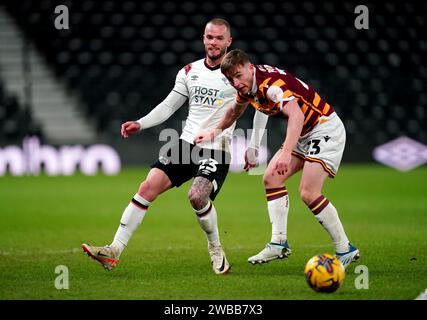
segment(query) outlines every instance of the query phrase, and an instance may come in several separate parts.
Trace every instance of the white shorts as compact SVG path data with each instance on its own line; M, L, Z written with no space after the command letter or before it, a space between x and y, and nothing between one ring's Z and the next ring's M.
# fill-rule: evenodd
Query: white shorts
M299 138L298 142L292 154L306 161L317 162L321 164L330 177L334 177L338 170L344 151L346 139L346 134L344 126L341 120L335 112L330 115L321 117L318 124L307 134Z

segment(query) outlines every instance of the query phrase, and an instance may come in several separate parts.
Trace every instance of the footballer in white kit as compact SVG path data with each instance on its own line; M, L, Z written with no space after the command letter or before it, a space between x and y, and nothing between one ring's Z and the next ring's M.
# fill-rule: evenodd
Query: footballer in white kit
M222 74L219 65L212 68L206 64L205 59L201 59L187 65L178 72L174 88L168 97L171 103L164 106L164 116L170 116L188 100L189 108L188 115L179 141L175 144L164 154L159 154L159 160L151 166L163 170L171 180L172 184L176 187L197 176L202 176L210 180L214 187L210 196L212 200L216 197L228 172L230 161L230 146L235 124L225 130L213 140L197 146L193 146L193 141L197 133L202 130L215 128L228 106L235 98L236 91ZM143 117L144 121L140 118L141 129L147 128L147 118Z
M206 54L205 58L187 65L178 72L174 87L167 97L148 114L137 121L125 121L121 127L121 134L124 138L164 122L188 100L189 109L183 132L177 142L165 144L159 152L159 159L153 165L147 176L123 212L118 229L111 244L103 247L93 246L85 243L81 246L88 255L102 264L105 269L110 270L116 268L120 257L130 239L141 223L150 206L159 195L173 187L177 187L189 180L194 178L188 193L188 197L199 224L206 236L212 269L217 274L226 274L231 269L221 244L218 228L216 208L211 201L215 199L227 175L230 163L230 146L235 123L225 130L214 139L196 146L193 142L198 132L215 128L234 99L236 92L220 70L220 64L232 41L229 23L222 18L214 18L206 24L203 40ZM262 132L267 122L268 117L257 111L254 118L254 128ZM247 154L258 148L262 136L253 132ZM245 161L248 168L254 165L254 161L250 161L246 156Z
M213 129L218 122L222 117L228 104L234 100L236 91L229 83L225 76L220 72L220 64L215 67L211 67L206 64L205 59L202 59L189 64L179 71L173 91L185 96L189 101L189 112L181 138L187 142L192 143L196 134L202 129L209 128ZM219 138L212 142L208 142L200 145L201 147L206 148L222 150L228 152L230 141L235 125L234 123L230 128L227 128Z

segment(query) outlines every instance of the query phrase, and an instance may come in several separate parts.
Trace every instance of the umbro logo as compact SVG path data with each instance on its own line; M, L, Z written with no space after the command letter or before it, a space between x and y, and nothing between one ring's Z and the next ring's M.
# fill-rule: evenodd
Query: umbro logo
M190 77L192 81L194 81L198 80L199 76L198 78L198 75L193 75Z
M325 142L329 142L327 141L331 138L328 136L324 136Z

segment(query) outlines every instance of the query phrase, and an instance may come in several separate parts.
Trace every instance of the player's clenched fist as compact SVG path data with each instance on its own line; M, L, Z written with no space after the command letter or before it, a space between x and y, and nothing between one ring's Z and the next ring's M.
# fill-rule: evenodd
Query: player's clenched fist
M121 133L122 137L127 138L131 135L136 133L140 131L141 127L139 123L135 121L127 121L121 125Z

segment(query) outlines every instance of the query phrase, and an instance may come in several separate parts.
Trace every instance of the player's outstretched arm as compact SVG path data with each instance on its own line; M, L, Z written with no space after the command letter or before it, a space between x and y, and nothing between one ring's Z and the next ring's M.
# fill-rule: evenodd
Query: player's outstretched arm
M140 131L148 128L153 127L164 122L173 114L184 104L187 99L187 97L181 94L174 90L172 90L166 98L159 104L148 114L137 121L140 125Z
M235 102L226 111L218 124L215 129L202 131L197 134L193 142L195 144L201 143L201 142L213 140L217 136L224 130L232 125L243 113L246 110L248 103L242 104Z
M291 153L296 145L301 134L304 122L304 115L300 108L296 99L286 103L283 107L283 113L288 116L288 120L286 138L283 146L283 150L287 152Z
M272 173L276 172L280 175L283 175L289 168L291 157L292 152L296 145L301 134L303 126L304 120L304 115L301 110L298 104L297 99L293 99L287 103L283 106L283 113L288 116L288 121L286 137L280 155L276 160L275 169Z

